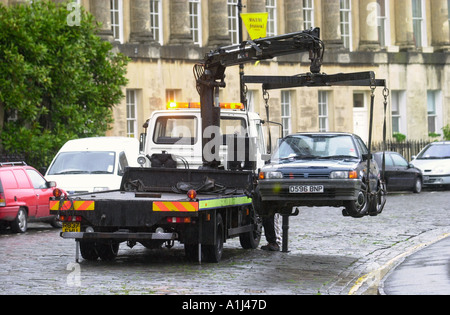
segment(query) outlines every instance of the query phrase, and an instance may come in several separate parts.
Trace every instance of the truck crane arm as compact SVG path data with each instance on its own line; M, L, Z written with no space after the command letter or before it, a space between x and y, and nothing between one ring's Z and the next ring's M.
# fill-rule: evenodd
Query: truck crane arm
M320 73L324 49L324 45L320 38L320 28L313 29L281 35L252 40L245 41L240 44L221 47L206 54L202 63L198 64L194 66L194 75L196 80L197 90L200 95L202 128L203 168L217 168L219 163L218 152L210 152L208 160L205 156L205 147L207 143L214 139L210 129L206 132L207 128L216 127L216 131L220 126L220 107L215 102L214 94L219 92L217 89L226 86L224 81L225 75L225 71L228 66L240 65L245 63L269 59L279 56L304 52L309 52L309 57L311 61L310 69L312 73Z

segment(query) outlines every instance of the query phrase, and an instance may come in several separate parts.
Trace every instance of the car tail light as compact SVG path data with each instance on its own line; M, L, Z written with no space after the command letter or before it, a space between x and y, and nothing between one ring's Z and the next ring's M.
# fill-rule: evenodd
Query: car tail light
M0 193L0 206L4 206L2 207L6 206L6 202L4 194L1 192Z

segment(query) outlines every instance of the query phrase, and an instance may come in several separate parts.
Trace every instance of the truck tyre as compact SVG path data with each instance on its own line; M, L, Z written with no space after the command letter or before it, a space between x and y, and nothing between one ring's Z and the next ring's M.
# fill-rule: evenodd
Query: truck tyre
M256 228L252 231L248 232L239 234L239 238L242 248L247 249L256 249L259 245L261 237L262 229L262 223L260 218L258 217L253 209L251 209L251 212L249 216L246 216L247 220L243 220L243 224L247 225L248 224L253 224Z
M27 229L27 212L25 208L21 207L20 207L18 211L17 215L14 221L11 222L11 228L13 232L18 233L25 233Z
M97 251L95 242L91 241L86 241L80 240L79 242L81 255L85 260L94 261L98 259L99 255Z
M115 259L118 253L120 243L109 241L111 242L107 242L97 243L97 246L96 246L99 257L104 261L111 261Z
M217 212L216 221L216 238L215 236L216 241L214 245L202 245L202 257L204 257L205 261L208 262L212 262L216 263L220 261L222 256L224 239L224 228L222 219L221 215Z

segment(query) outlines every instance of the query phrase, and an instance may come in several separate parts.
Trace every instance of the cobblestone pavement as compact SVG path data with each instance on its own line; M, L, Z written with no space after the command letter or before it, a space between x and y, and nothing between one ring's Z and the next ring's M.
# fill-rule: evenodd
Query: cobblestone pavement
M384 211L380 216L357 219L342 216L340 208L301 208L298 216L290 218L289 241L289 253L244 250L240 247L238 239L229 240L225 245L222 262L215 264L200 264L187 262L184 257L183 245L177 245L171 249L149 250L138 244L132 250L122 243L117 258L114 262L89 262L81 259L80 264L75 264L75 241L60 238L59 231L44 224L31 224L26 234L13 234L8 231L0 231L0 294L211 294L215 295L224 294L270 294L340 295L355 294L376 294L376 285L384 275L385 266L401 254L450 232L450 191L424 191L420 194L390 194Z

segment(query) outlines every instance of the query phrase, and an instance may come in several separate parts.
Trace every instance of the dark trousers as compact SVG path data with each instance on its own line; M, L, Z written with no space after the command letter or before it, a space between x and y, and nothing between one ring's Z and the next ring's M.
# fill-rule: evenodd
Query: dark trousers
M265 235L267 242L272 244L277 242L277 239L275 229L274 215L270 215L272 216L264 216L262 219Z

